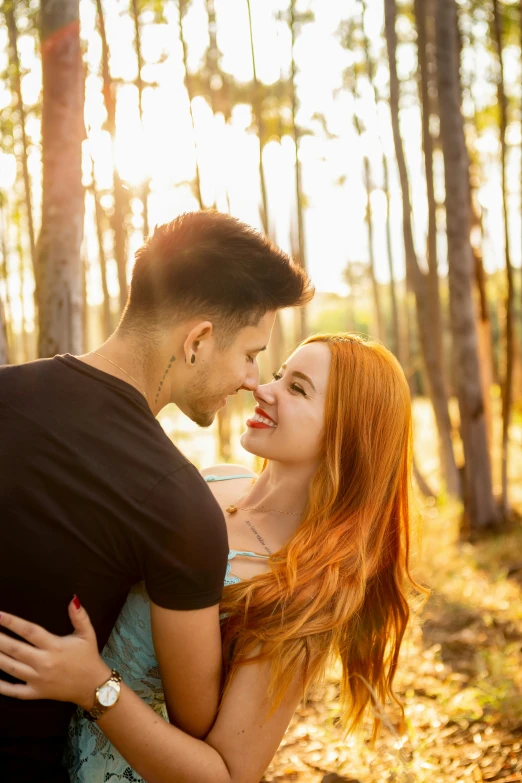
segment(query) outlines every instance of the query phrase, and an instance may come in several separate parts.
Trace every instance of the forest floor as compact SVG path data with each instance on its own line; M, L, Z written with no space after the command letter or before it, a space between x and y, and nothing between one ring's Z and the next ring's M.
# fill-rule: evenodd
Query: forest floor
M386 780L401 783L464 783L476 781L511 783L522 780L522 528L520 524L507 533L474 545L459 543L455 509L438 510L436 506L426 506L428 524L423 535L424 556L415 576L432 590L430 597L411 627L404 645L395 687L404 702L407 725L405 736L397 735L390 720L372 749L365 738L346 737L336 724L338 687L335 674L312 700L298 710L274 760L263 780L267 782L286 781L313 783L347 780L351 783L381 783Z
M522 783L522 520L522 425L517 420L512 428L510 484L513 509L511 523L500 532L473 543L462 541L459 533L460 507L442 498L416 496L420 534L414 542L412 560L415 578L430 589L430 596L413 620L404 642L395 687L405 707L406 731L402 736L395 731L396 715L390 714L373 749L370 745L371 720L359 737L345 735L337 723L339 690L336 675L333 671L323 689L298 710L263 782L292 781L299 783L334 783L346 780L352 783L471 783L481 781L496 783ZM436 440L430 406L419 400L415 405L415 454L425 477L436 490L438 482ZM500 442L499 421L496 417L493 441ZM495 493L501 491L495 474Z

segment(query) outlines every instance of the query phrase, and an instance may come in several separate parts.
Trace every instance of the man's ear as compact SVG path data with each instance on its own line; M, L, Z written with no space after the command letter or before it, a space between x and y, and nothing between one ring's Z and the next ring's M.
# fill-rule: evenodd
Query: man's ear
M192 365L196 363L198 354L201 349L201 344L213 337L214 328L212 322L208 321L202 321L197 323L191 328L186 337L183 347L185 362Z

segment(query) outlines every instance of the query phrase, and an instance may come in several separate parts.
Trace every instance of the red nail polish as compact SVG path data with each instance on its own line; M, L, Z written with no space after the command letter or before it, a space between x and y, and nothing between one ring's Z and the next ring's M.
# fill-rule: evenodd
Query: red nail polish
M75 594L73 597L72 601L75 608L78 610L81 608L81 604L79 599L77 595Z

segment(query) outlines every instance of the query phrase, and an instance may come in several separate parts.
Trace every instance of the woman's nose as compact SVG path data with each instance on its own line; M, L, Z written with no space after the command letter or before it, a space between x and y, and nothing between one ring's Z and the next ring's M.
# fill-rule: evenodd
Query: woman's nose
M254 393L255 399L259 402L264 402L268 404L272 404L274 403L276 392L275 385L272 381L272 383L263 384L258 386Z

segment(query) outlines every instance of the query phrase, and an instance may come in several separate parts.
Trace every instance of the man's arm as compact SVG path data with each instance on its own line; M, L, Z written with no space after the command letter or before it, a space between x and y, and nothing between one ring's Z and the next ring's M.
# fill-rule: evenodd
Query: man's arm
M163 608L151 602L152 635L164 690L167 709L170 722L196 738L205 738L214 722L218 707L222 667L222 652L218 605L192 611L179 611Z
M213 724L219 703L222 663L222 651L219 618L219 608L228 557L228 541L224 516L206 484L193 465L187 465L167 477L157 485L146 503L150 521L148 525L148 547L144 566L145 582L151 605L152 635L165 695L167 710L171 722L195 737L204 738Z

